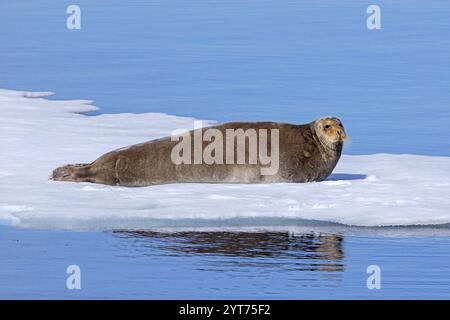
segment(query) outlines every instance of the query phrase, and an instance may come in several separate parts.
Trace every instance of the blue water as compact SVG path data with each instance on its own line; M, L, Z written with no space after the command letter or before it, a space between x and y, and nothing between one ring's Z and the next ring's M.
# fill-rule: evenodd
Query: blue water
M291 1L258 0L196 1L170 0L151 1L85 0L77 1L82 13L81 30L67 30L66 23L68 2L52 0L30 1L1 1L0 9L0 87L14 89L56 91L56 98L82 98L94 100L103 113L156 111L222 121L237 120L270 120L303 123L324 115L337 115L343 120L352 141L345 153L362 154L379 152L450 155L450 5L447 0L421 1L376 1L381 8L382 30L367 30L366 23L368 3L355 0Z
M450 156L450 3L444 0L376 1L381 8L382 30L366 29L366 3L357 0L289 1L262 0L254 1L161 0L157 1L80 0L76 2L82 9L82 30L66 29L66 7L72 3L53 0L0 2L0 88L56 92L56 99L91 99L105 113L155 111L221 121L240 120L269 120L303 123L324 115L336 115L342 119L352 140L345 150L346 154L405 153ZM21 229L10 227L0 227L0 298L346 298L449 298L450 288L450 233L447 228L357 229L315 230L293 235L281 232L246 233L196 232L171 234L146 231L138 233L112 231L78 232ZM79 264L82 270L82 291L65 290L65 268L70 264ZM367 290L365 270L369 264L378 264L382 271L382 290Z
M184 232L174 233L117 231L100 233L95 232L39 231L0 227L0 250L2 257L0 264L0 298L61 298L186 299L268 299L352 298L395 299L429 298L442 299L450 297L450 229L416 228L394 228L381 231L336 227L331 233L318 230L303 233L291 234L284 232ZM68 290L66 286L66 267L76 264L81 268L81 290ZM378 265L381 270L381 289L368 290L366 283L368 276L366 270L369 265Z

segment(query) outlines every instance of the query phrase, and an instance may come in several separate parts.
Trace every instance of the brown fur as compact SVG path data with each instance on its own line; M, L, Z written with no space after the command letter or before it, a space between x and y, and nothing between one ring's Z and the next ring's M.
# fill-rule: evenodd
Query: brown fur
M247 123L241 122L227 123L213 127L220 130L225 138L225 129L268 129L268 142L270 146L270 129L279 129L279 169L276 175L260 175L261 164L256 164L184 164L176 165L171 160L171 150L179 141L171 141L170 137L150 141L106 153L90 164L74 164L56 168L49 179L61 181L87 182L134 187L168 183L187 183L191 182L206 183L254 183L277 182L299 182L322 181L330 175L339 160L346 134L339 119L335 118L322 118L311 123L303 125L285 124L270 122ZM246 158L248 163L248 148L246 148ZM211 143L204 142L203 147ZM190 131L191 139L194 131Z

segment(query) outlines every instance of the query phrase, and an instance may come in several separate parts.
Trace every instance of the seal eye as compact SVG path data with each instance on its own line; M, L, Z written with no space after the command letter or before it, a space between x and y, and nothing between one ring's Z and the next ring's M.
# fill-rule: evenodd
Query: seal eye
M339 125L342 129L343 126L341 122Z
M332 126L330 125L328 125L328 124L324 126L324 129L328 129Z

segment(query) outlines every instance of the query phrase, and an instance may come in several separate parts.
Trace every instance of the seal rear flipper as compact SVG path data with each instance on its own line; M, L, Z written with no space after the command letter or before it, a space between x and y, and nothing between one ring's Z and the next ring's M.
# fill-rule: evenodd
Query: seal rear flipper
M86 181L81 178L86 175L89 170L89 164L70 164L68 165L62 166L57 168L53 170L52 174L49 177L50 180L59 181Z

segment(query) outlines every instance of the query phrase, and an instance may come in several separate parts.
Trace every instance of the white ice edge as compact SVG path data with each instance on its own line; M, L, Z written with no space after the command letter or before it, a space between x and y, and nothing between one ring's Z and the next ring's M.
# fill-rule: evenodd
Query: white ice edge
M80 113L98 109L88 100L57 101L44 99L52 92L32 92L0 90L0 223L33 227L66 228L150 227L154 226L177 227L184 223L192 227L239 225L248 226L274 223L279 220L280 224L313 220L358 226L392 226L450 224L450 157L380 154L342 157L330 180L321 183L244 185L176 184L137 188L114 187L84 183L53 182L46 179L52 169L65 163L89 162L110 150L170 134L175 129L192 129L194 119L158 113L132 114L110 114L87 116Z

